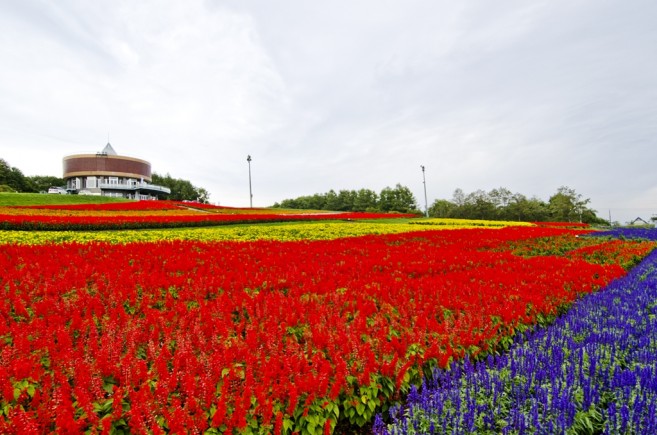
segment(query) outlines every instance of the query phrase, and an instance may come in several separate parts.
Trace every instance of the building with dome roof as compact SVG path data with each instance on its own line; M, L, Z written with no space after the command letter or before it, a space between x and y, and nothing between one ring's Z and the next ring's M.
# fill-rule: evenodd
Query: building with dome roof
M136 158L118 155L109 141L102 151L95 154L79 154L63 157L63 177L66 183L67 193L120 197L139 200L157 199L171 193L169 188L151 184L151 166L149 162Z

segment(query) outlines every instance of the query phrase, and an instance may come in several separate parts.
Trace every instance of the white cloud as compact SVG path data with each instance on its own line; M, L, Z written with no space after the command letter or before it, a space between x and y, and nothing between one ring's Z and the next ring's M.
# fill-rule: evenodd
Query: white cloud
M657 32L653 24L657 7L647 0L632 4L586 0L578 2L458 2L418 0L311 3L284 1L103 1L92 3L71 0L52 3L29 0L0 6L0 55L4 59L0 74L0 138L2 157L28 174L59 173L62 155L100 150L109 130L111 142L120 153L148 159L156 171L187 179L211 191L211 199L231 206L248 204L247 154L251 154L255 205L268 205L281 199L335 189L380 188L400 182L422 197L420 164L426 166L428 198L449 198L456 186L468 191L505 186L517 192L546 198L564 184L593 199L594 209L635 209L642 203L647 214L657 207L651 191L655 185L651 164L657 156L656 59Z

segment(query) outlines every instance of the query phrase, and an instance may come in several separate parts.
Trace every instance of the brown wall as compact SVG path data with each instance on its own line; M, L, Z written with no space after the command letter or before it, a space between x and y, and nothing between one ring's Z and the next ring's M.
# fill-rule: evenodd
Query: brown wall
M146 181L151 182L151 168L149 162L139 159L121 156L95 155L71 155L63 158L63 178L67 178L79 176L117 176L134 178L139 179L143 178Z

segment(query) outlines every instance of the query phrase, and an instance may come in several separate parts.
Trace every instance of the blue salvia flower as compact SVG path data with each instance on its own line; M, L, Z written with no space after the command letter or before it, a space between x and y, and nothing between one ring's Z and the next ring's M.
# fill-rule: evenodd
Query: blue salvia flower
M418 388L414 385L412 385L409 392L407 400L408 400L409 404L418 404L422 403L422 398L418 391Z
M634 239L657 240L657 229L635 228L617 228L612 230L606 231L596 232L590 235L597 237L609 237L629 239Z
M620 410L621 424L621 425L620 429L621 433L627 433L628 426L630 414L629 416L629 410L627 406L627 403L623 403Z
M381 415L377 414L374 421L372 429L373 429L373 433L377 435L382 435L387 433L385 428L385 424Z

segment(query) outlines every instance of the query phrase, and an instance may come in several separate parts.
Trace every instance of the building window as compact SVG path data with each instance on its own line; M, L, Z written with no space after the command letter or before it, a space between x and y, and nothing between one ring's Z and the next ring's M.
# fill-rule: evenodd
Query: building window
M92 176L88 177L87 178L87 188L96 188L96 177Z
M108 182L108 184L113 185L118 185L118 177L109 177Z

